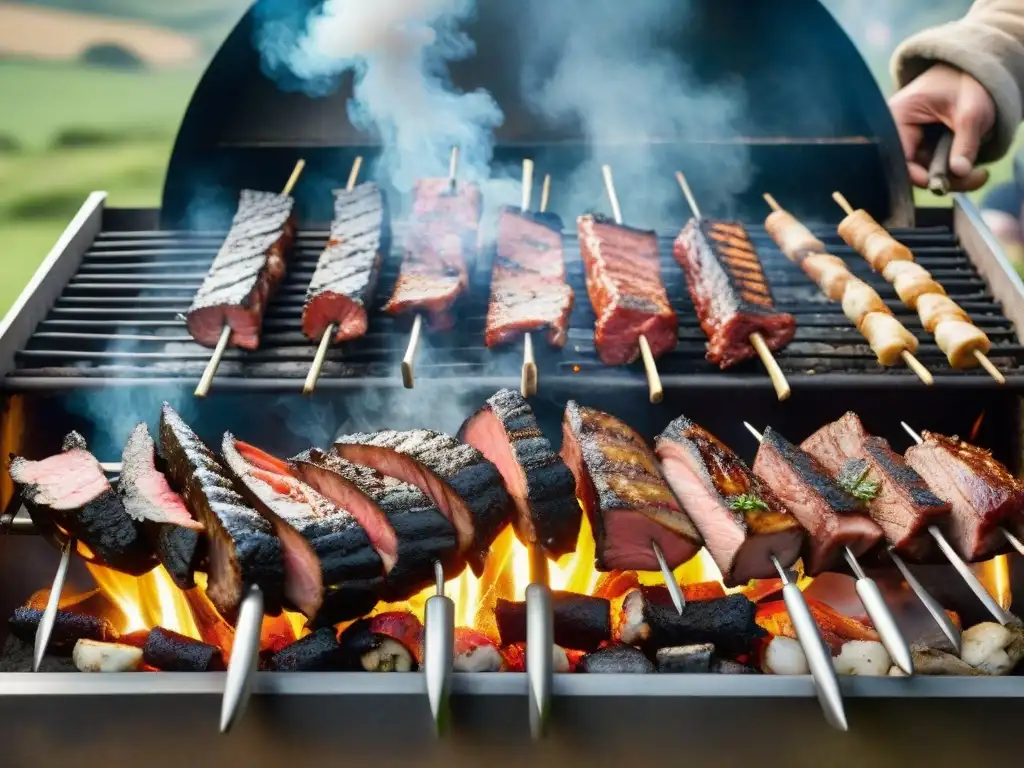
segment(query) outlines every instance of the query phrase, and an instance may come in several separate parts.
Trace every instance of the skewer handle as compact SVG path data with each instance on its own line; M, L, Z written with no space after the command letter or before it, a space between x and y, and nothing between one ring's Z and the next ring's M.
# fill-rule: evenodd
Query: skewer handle
M545 213L548 207L551 182L551 174L546 174L544 178L542 189L541 201L539 209L540 213Z
M296 164L283 190L282 195L286 196L290 195L298 181L305 167L306 163L304 159L299 159Z
M241 605L232 649L225 680L225 688L222 701L220 728L221 733L227 733L240 718L244 712L250 696L252 680L257 669L264 607L262 591L257 586L251 586Z
M854 213L854 209L842 193L836 191L832 193L832 197L847 215L851 215Z
M649 399L652 404L660 403L663 399L663 388L660 377L654 357L648 341L642 334L639 338L639 346L647 378L649 389Z
M534 162L529 159L524 159L523 163L522 186L522 194L521 209L524 213L529 210L531 202L534 170Z
M930 371L908 350L901 351L901 357L905 363L926 385L930 386L934 384L934 379Z
M543 737L550 713L551 692L553 677L553 649L554 645L552 600L549 588L539 583L532 583L527 586L525 595L527 624L526 629L526 669L529 693L529 714L531 734L535 741Z
M935 195L944 196L950 191L949 174L949 164L954 135L948 128L943 127L935 148L929 169L928 189Z
M986 371L998 384L1003 385L1006 383L1005 377L995 366L987 356L986 354L976 349L974 355L978 362Z
M613 179L612 170L610 165L602 165L602 173L606 190L612 210L615 222L620 226L623 222L623 218Z
M417 314L414 320L407 348L401 364L402 377L405 388L410 389L414 388L415 383L414 366L422 329L422 316Z
M313 362L304 384L303 390L303 394L308 395L312 394L315 390L317 381L320 375L331 341L338 329L337 324L331 324L324 332L320 342Z
M775 390L779 401L785 401L791 394L791 388L785 376L773 354L759 331L750 335L749 340L760 358L767 372Z
M521 375L521 392L523 397L526 398L536 394L538 382L538 371L535 360L532 336L529 332L524 335L524 357Z
M218 342L193 395L200 398L205 398L208 394L222 358L231 337L232 329L227 323L223 328Z
M778 212L783 210L781 206L777 201L772 195L768 193L764 193L763 198L769 206L773 211Z
M363 156L357 156L353 164L346 186L346 191L352 191L356 185L363 161Z

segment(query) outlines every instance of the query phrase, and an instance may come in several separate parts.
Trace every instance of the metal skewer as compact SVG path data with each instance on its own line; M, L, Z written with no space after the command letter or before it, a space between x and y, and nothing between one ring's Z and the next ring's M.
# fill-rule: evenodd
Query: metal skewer
M903 560L890 544L887 551L890 557L900 571L908 585L922 603L945 636L951 643L958 655L960 654L962 645L961 634L946 611L930 594L910 570Z
M303 387L303 394L309 395L315 391L316 384L321 372L331 340L338 331L337 323L332 323L325 329L317 351ZM345 188L347 192L351 192L356 184L363 160L362 156L357 156L354 162Z
M553 651L554 645L553 622L553 608L550 589L543 583L532 583L527 586L525 594L526 606L526 669L528 685L529 711L530 726L532 738L537 741L544 735L550 712L551 691L553 678Z
M204 399L208 394L220 363L231 336L232 330L229 324L225 323L217 344L195 391L194 396ZM305 166L305 159L300 159L296 164L282 192L283 197L290 195L295 185L298 181Z
M251 585L241 603L231 654L228 664L222 701L220 727L221 733L227 733L241 717L247 706L251 692L252 678L258 667L258 658L264 609L263 593L257 585Z
M953 132L943 126L941 134L936 144L931 163L928 171L929 175L928 188L934 195L943 196L950 192L949 171L949 162L954 137Z
M667 562L661 549L657 543L652 541L651 546L658 561L661 572L673 604L676 609L678 614L682 615L684 609L686 604L685 596L680 586Z
M531 334L527 331L524 335L524 357L521 376L521 392L524 399L536 393L538 382L538 371L535 360L533 343ZM521 209L524 214L529 210L531 201L533 181L534 165L533 161L525 158L523 162L522 185L522 196Z
M994 618L1002 625L1016 623L1015 619L1003 609L992 597L968 565L955 550L938 527L933 525L928 527L928 532L936 542L943 554L956 570L967 585ZM923 443L922 437L918 434L905 422L901 422L901 427L919 444Z
M757 353L768 374L779 401L784 401L791 396L791 386L760 331L749 335L749 341ZM694 218L698 221L702 220L700 208L684 174L680 171L676 171L676 178Z
M427 599L424 611L424 675L429 703L437 734L440 735L448 731L451 719L450 700L451 683L453 674L455 609L454 602L444 594L444 572L440 562L435 560L434 567L437 593Z
M34 646L32 671L38 672L43 661L54 626L61 596L66 580L71 558L76 546L76 541L72 536L63 546L59 563L50 591L45 609L36 632Z
M663 398L663 388L652 351L645 335L640 335L639 340L639 346L648 382L649 392L649 399L652 404L660 403ZM610 165L602 165L602 172L606 190L612 209L615 222L621 226L623 222L623 218L613 179L612 171Z
M894 617L884 600L880 589L875 581L867 576L851 549L847 545L843 553L856 578L855 589L883 645L895 664L908 676L915 674L912 654L908 643L901 633ZM763 436L747 421L743 424L758 441L762 442Z

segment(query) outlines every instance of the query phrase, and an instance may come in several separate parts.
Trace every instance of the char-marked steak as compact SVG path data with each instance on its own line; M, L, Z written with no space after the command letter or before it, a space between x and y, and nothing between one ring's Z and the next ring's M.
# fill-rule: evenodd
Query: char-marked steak
M465 564L458 552L455 529L425 494L417 488L396 478L384 475L371 468L349 462L332 453L311 449L296 457L291 462L296 475L334 503L351 511L359 506L367 517L374 515L377 526L388 525L394 548L384 560L393 564L383 582L378 597L390 601L407 599L433 582L434 574L433 563L440 560L447 576L454 576Z
M802 443L802 449L817 459L832 476L846 482L871 483L877 492L868 507L870 515L882 530L888 542L904 557L918 562L929 561L938 555L932 538L927 532L928 527L935 524L944 526L950 515L950 505L935 495L921 476L882 438L871 436L854 413L848 411L843 417L822 427Z
M106 477L98 460L88 451L84 437L73 431L64 440L61 453L36 462L12 455L9 474L17 487L33 521L42 530L52 532L58 527L73 535L89 549L99 564L134 575L144 574L154 567L155 559L139 523L130 517Z
M187 507L205 527L209 553L207 595L224 618L233 623L245 591L251 586L257 586L263 591L265 612L274 616L280 612L285 578L282 548L270 524L250 507L236 491L232 480L215 456L169 404L164 403L160 423L161 451L167 462L170 481L181 490Z
M498 468L515 503L514 526L519 539L527 546L536 544L552 559L574 551L578 539L582 513L575 491L576 482L572 473L541 432L533 411L519 392L504 388L488 399L486 405L466 421L459 433L460 439L473 446Z
M336 344L365 335L368 325L367 312L372 303L379 277L383 258L381 251L384 211L383 195L375 183L364 183L351 190L335 190L334 217L327 247L321 255L309 286L302 318L302 331L311 340L318 341L331 324L337 325L333 340Z
M784 567L790 566L799 557L804 535L799 523L766 483L749 469L732 451L711 434L684 416L672 421L656 441L656 451L664 474L676 497L698 529L727 586L739 586L751 580L775 577L776 571L771 559L773 553Z
M129 516L143 524L143 528L160 562L179 588L188 589L194 586L194 571L198 562L203 524L193 518L180 495L172 489L161 469L164 463L157 454L155 444L145 423L139 423L125 445L122 456L122 468L118 482L118 493Z
M639 435L623 422L606 413L581 406L570 400L564 417L562 455L576 477L576 490L590 521L596 544L596 563L598 570L627 570L658 571L660 566L651 545L659 545L670 568L674 569L690 560L700 549L703 543L697 529L679 505L662 475L653 452Z
M510 499L497 468L473 447L442 433L419 429L407 431L385 430L370 434L359 433L336 438L334 450L343 459L373 468L383 475L394 477L418 488L426 494L454 526L459 542L459 550L466 558L477 576L482 575L485 561L493 541L509 521L511 509Z
M843 548L848 547L855 556L860 556L876 545L883 537L882 531L866 513L864 505L838 485L829 475L823 465L769 427L765 431L753 468L785 504L807 532L804 560L806 574L815 576L841 562Z
M254 350L259 347L262 318L268 302L283 278L286 270L286 260L295 232L293 213L294 199L288 196L262 191L243 190L230 230L187 314L187 328L197 342L208 347L216 347L225 323L232 328L230 345Z

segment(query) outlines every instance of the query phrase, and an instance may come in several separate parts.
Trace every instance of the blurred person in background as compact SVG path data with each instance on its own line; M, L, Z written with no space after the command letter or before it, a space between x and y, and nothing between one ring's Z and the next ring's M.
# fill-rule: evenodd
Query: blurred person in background
M951 188L964 192L979 189L988 181L988 171L978 166L1000 159L1009 151L1022 119L1024 105L1024 0L976 0L962 19L918 32L903 42L893 54L892 73L899 90L890 100L912 182L919 187L928 187L928 169L934 149L934 139L928 139L933 125L944 125L955 133L949 162ZM1020 269L1024 265L1024 156L1018 154L1013 163L1012 180L991 189L982 203L982 215Z

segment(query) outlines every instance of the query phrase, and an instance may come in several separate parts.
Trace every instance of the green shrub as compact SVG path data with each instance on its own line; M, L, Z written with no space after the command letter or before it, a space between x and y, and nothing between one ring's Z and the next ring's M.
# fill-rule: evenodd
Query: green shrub
M5 134L0 134L0 155L9 154L17 154L21 152L22 147L19 141L12 136Z
M53 149L68 149L113 146L139 141L161 140L166 138L167 132L163 129L140 127L100 127L78 126L63 129L56 134L51 143Z

